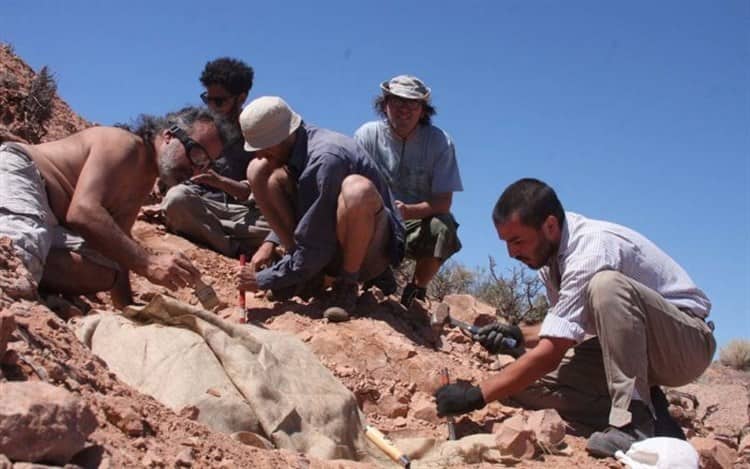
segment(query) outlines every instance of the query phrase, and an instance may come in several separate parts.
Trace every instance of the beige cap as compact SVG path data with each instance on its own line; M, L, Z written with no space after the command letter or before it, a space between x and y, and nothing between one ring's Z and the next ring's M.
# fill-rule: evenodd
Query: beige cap
M242 110L239 120L245 142L244 149L248 151L262 150L271 147L280 143L295 131L301 123L301 116L293 111L282 98L273 96L266 96L255 99Z
M427 100L430 96L431 92L430 88L426 86L422 80L414 76L404 75L399 75L381 83L380 88L386 93L398 96L403 98L415 100Z

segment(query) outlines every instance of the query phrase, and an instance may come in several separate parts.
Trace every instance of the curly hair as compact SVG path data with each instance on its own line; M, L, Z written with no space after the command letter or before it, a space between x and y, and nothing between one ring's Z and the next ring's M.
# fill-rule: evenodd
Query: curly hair
M227 57L222 57L209 62L205 66L200 78L201 83L205 87L216 84L222 86L234 95L238 95L249 92L253 85L254 69L242 61Z
M196 121L213 123L217 129L220 140L225 144L240 138L237 130L225 118L205 107L186 107L163 116L156 116L144 114L139 115L131 124L115 124L115 126L126 130L139 136L146 142L152 142L157 135L175 124L184 130L189 132Z
M431 125L433 116L437 114L436 108L427 99L426 101L422 101L423 113L419 121L419 125ZM373 106L376 114L387 120L386 104L388 93L383 92L374 99Z

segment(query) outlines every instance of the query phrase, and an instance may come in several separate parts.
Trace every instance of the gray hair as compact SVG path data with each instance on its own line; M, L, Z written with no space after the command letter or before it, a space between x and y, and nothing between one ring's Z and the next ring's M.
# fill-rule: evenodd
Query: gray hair
M152 142L159 133L175 125L189 133L196 121L213 123L217 129L219 138L225 145L238 139L239 135L235 127L227 119L205 107L197 107L189 106L160 117L144 114L139 115L132 124L115 124L115 126L129 131L139 136L146 142Z

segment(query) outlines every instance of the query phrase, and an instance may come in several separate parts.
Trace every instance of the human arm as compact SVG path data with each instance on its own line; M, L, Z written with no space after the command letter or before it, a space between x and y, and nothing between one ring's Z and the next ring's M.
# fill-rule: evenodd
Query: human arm
M553 370L558 366L567 350L576 343L570 339L550 338L542 338L538 345L509 365L496 375L482 382L477 386L472 386L467 383L455 383L441 387L436 393L436 398L439 415L452 415L465 413L483 407L489 402L511 396L523 390L535 381Z
M574 340L562 338L546 337L540 339L536 347L529 350L517 360L509 365L500 372L479 384L485 403L511 396L521 391L538 379L555 369L559 364L568 349L576 344Z
M244 201L250 197L251 191L249 183L245 180L239 181L220 175L214 169L210 169L205 172L194 176L191 179L192 182L203 184L220 190L228 194L238 200Z
M132 270L154 282L172 289L192 283L200 274L183 254L150 254L130 237L129 233L143 199L153 185L153 177L149 175L146 150L135 141L130 134L111 132L105 136L104 132L91 146L89 155L83 165L63 221L65 225L82 235L91 246L102 254L118 263L123 270ZM119 294L125 299L127 272L122 272Z
M423 219L431 216L445 214L449 213L452 203L453 192L442 193L434 194L429 200L411 204L406 204L399 200L395 201L396 208L399 210L404 220L417 219Z
M317 274L333 259L338 245L336 231L336 209L343 179L349 174L349 163L345 158L333 153L327 153L311 158L298 180L297 207L301 215L294 232L294 247L279 261L272 266L259 272L257 278L261 289L277 289L299 284Z

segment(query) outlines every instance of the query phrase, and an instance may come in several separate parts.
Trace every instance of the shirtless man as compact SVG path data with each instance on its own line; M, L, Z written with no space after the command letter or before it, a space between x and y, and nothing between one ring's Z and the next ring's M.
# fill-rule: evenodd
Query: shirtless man
M57 141L36 145L9 143L0 145L0 236L10 237L18 254L30 272L36 285L47 290L69 294L80 294L111 290L113 303L119 308L133 302L128 273L132 271L147 278L151 282L172 289L194 284L201 274L182 253L154 254L148 252L130 237L130 232L142 203L152 189L157 176L169 187L205 170L221 152L229 130L223 121L206 109L186 108L162 118L141 116L132 132L115 127L93 127Z

